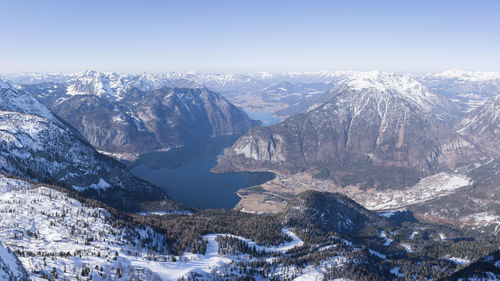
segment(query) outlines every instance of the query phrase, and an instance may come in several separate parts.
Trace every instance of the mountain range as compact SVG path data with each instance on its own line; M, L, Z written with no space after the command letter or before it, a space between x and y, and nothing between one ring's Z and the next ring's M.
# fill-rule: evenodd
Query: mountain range
M152 75L129 76L112 73L100 73L93 71L87 71L62 83L47 82L23 86L24 90L34 94L40 101L82 134L97 149L108 152L141 153L169 149L203 138L242 133L254 124L242 110L237 108L217 93L190 82L174 80L164 80Z
M327 92L331 99L307 113L292 116L280 123L269 127L255 127L237 141L220 159L215 171L270 170L286 173L308 172L318 177L333 179L339 185L358 185L362 187L393 188L404 187L415 183L422 177L446 170L452 169L481 157L481 153L474 144L462 137L451 128L446 121L455 111L454 105L447 99L432 93L424 86L409 77L382 73L367 73L369 74L352 76L343 80Z
M152 201L163 199L168 201L168 197L161 189L133 176L123 164L109 157L99 153L84 139L78 135L75 129L68 127L34 97L22 89L18 89L9 82L2 81L0 85L0 171L9 174L42 182L61 185L91 197L101 200L119 208L138 209L140 201ZM170 202L171 207L176 207L174 203Z

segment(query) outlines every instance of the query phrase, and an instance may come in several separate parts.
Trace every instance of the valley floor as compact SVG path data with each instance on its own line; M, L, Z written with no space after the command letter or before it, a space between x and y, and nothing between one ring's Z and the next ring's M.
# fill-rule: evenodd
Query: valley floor
M314 179L309 174L283 175L277 175L276 178L261 185L238 190L238 195L242 198L235 209L250 213L279 213L291 198L304 191L311 190L343 193L370 210L377 211L396 211L403 210L412 205L423 203L453 194L473 183L471 178L463 174L443 172L421 179L416 185L402 189L390 189L378 190L372 189L362 190L354 186L340 187L329 180ZM496 226L497 231L500 230L500 216L492 212L484 211L471 214L460 219L468 225L476 226L486 226L491 225Z

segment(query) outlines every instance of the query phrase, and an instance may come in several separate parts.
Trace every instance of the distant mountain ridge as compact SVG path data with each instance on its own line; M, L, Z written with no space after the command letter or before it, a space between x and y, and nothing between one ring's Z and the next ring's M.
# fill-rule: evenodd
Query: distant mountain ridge
M289 87L283 87L288 91L287 96L296 98L288 102L286 96L278 102L288 104L286 107L295 105L297 101L315 104L309 93L325 92L324 87L318 85L326 83L333 85L346 78L380 72L374 71L320 71L272 73L266 72L260 72L244 74L232 73L169 72L160 73L124 74L108 72L102 73L90 70L78 73L68 74L55 74L31 73L5 76L19 84L39 84L44 82L73 84L83 77L96 76L106 77L114 86L123 89L133 87L146 91L167 87L204 87L223 94L234 103L248 109L253 108L257 111L271 111L276 110L275 114L280 117L287 117L294 114L306 112L303 107L287 110L283 108L273 109L272 105L278 105L272 102L273 96L272 89L280 83L290 83ZM449 99L463 111L469 111L481 104L488 98L500 92L500 72L465 71L461 70L450 70L442 72L421 75L411 74L394 74L410 77L418 81L432 92ZM310 84L309 89L300 89L300 84ZM77 87L73 93L79 93L82 89ZM317 102L325 102L322 98ZM104 89L108 86L103 84Z
M155 75L145 74L136 76L111 73L100 73L93 71L88 71L68 80L64 84L46 83L22 86L25 90L34 94L48 107L60 117L78 130L97 149L109 152L140 153L172 148L203 138L243 133L254 124L248 117L245 112L231 104L227 99L215 92L201 87L195 82L179 79L164 79Z

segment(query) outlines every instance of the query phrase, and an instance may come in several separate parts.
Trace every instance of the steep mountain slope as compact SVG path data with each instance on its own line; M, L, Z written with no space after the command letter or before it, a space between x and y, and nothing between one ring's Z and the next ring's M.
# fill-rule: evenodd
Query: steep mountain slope
M9 87L0 89L3 94L0 106L0 171L6 173L24 177L47 183L61 184L81 192L85 195L105 201L116 207L123 208L137 208L140 201L153 201L167 198L163 191L156 187L133 176L123 164L99 153L91 146L53 117L52 113L27 93ZM23 101L28 100L33 102L22 107L23 112L14 111L19 100Z
M495 96L490 98L482 105L472 111L463 119L461 121L459 125L460 128L458 132L462 135L478 145L483 150L496 156L500 156L500 149L499 145L500 141L500 95Z
M24 267L15 254L10 251L10 250L6 248L0 243L0 280L8 280L25 281L30 280L29 276Z
M458 136L444 123L432 113L440 107L444 108L447 104L441 105L440 98L428 92L419 90L419 84L407 83L408 78L395 75L377 73L374 80L372 76L352 77L346 79L330 91L332 99L319 107L305 114L293 116L278 124L270 127L256 127L240 138L220 159L215 171L250 170L272 170L287 174L305 171L321 177L331 178L341 185L350 184L366 187L401 187L416 183L419 178L439 171L453 168L478 154L473 145Z
M31 94L21 90L16 89L16 87L11 83L9 81L0 79L0 109L5 110L27 113L38 115L46 118L58 123L59 121L53 113L43 105Z
M167 87L167 85L180 85L180 80L162 80L162 78L144 74L140 76L128 76L111 73L86 72L71 80L65 85L49 84L27 85L26 89L35 93L45 105L74 127L93 145L98 149L113 152L139 153L179 146L197 139L222 135L239 134L247 130L253 124L246 114L217 93L203 88L187 88ZM183 86L192 86L192 83L184 81Z

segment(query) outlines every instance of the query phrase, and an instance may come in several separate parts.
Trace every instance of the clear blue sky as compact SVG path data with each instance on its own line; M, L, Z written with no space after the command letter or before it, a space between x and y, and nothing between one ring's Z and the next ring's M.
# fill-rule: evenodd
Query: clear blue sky
M217 1L154 1L32 0L3 0L0 6L0 73L29 72L72 72L92 68L100 71L139 72L189 71L220 72L339 70L377 70L399 72L432 72L447 69L490 70L500 71L500 1L456 0L413 1L409 0L387 1L270 1L247 0Z

